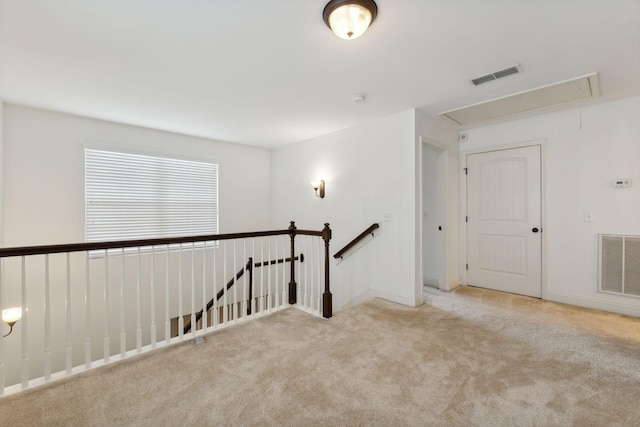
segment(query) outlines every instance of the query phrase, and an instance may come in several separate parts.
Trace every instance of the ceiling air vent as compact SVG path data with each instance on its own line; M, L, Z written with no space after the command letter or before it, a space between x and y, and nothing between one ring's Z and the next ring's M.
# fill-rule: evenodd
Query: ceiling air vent
M570 105L575 102L593 98L599 96L598 73L592 74L525 91L484 102L444 112L439 114L463 126L473 124L482 123L510 117L521 114L533 112L564 104Z
M472 83L477 86L478 85L501 78L514 74L519 73L520 69L518 64L514 65L514 66L507 68L488 74L472 79L471 80Z

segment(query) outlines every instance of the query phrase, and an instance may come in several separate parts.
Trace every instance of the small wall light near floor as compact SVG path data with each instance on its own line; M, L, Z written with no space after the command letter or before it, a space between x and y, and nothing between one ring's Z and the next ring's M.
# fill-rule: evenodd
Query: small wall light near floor
M324 198L325 194L325 181L323 180L318 180L320 181L315 181L311 183L314 189L315 193L317 197Z
M10 308L2 310L2 320L7 323L10 328L9 332L2 337L7 337L12 331L15 324L21 319L22 315L22 311L21 307L13 307L15 308Z

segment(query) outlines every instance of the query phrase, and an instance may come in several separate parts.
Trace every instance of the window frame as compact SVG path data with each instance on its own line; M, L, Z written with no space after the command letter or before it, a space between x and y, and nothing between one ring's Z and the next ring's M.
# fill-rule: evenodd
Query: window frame
M131 240L206 235L220 234L219 163L209 159L186 158L172 154L140 152L116 147L85 145L83 149L84 165L84 222L85 242ZM98 226L106 227L102 232L92 231L90 222L95 221L94 216L101 211L112 219L117 216L110 231L104 223ZM96 185L112 185L111 197L117 196L118 191L127 194L110 206L106 196L96 198ZM129 163L121 169L110 184L114 169L108 169L108 158L112 160L124 159ZM139 232L131 226L135 221L126 212L127 208L137 216L138 225L142 224L145 228ZM124 253L151 252L152 247L126 248ZM217 242L197 242L194 247L217 247ZM164 194L160 199L144 197L145 185L149 193ZM145 213L151 213L154 219L151 225L145 221ZM147 172L136 170L135 165L144 165L146 161ZM176 224L175 217L186 218L184 222ZM189 197L184 198L184 190L193 191ZM185 205L175 204L176 198L185 201ZM183 245L170 245L169 250L178 249ZM128 229L128 232L116 230L121 225ZM194 190L193 182L199 182L198 188ZM97 172L93 169L103 167L102 172ZM104 178L108 175L107 181L100 181L100 177ZM202 175L208 169L209 177ZM122 206L119 211L116 206L119 202ZM95 203L104 205L96 208ZM136 191L143 195L136 197ZM208 211L204 217L202 211ZM129 175L126 170L132 171ZM145 204L143 199L150 203ZM133 182L128 180L136 178ZM183 177L186 172L187 178Z

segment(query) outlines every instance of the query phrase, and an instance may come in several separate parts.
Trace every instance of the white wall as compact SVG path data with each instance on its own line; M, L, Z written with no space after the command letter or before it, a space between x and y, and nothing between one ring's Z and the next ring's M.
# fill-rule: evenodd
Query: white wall
M4 198L3 194L4 182L4 141L3 137L4 133L3 129L4 115L4 105L0 99L0 247L2 247L4 243L4 228L3 224L4 216Z
M220 229L221 233L267 229L270 224L269 212L270 198L270 150L262 149L186 136L13 105L4 104L4 218L5 246L15 246L77 242L84 242L84 144L95 143L146 153L216 161L219 165Z
M546 140L546 154L543 159L544 180L544 236L546 240L546 250L543 262L546 268L546 289L543 285L543 296L551 300L633 315L640 316L640 299L606 294L597 292L597 234L602 233L640 235L640 101L640 97L625 99L557 112L468 130L468 142L462 147L465 151L533 140ZM626 177L634 179L634 186L627 189L613 189L613 179ZM593 212L594 222L584 222L584 212Z
M390 299L410 305L416 305L415 282L415 147L414 112L411 110L324 136L275 150L272 154L272 226L277 226L289 220L295 220L299 228L320 230L325 222L329 222L334 234L330 246L332 255L374 222L379 222L381 227L377 236L340 262L331 261L331 284L335 310L373 290L378 294ZM326 196L323 200L315 196L310 182L319 179L326 180ZM382 222L384 213L391 214L391 222Z
M270 202L271 154L268 150L180 135L14 105L4 104L2 128L4 155L2 164L4 233L6 247L84 242L84 145L98 143L103 147L190 159L212 160L219 164L220 229L222 233L265 230L270 227ZM30 259L28 263L27 290L29 313L29 348L35 356L43 354L44 267L42 259ZM71 302L73 353L74 365L83 361L83 338L85 334L84 302L85 262L82 253L71 257ZM52 256L51 286L52 320L52 341L54 347L64 344L65 289L66 270L52 265L60 256ZM93 355L100 357L102 353L103 286L100 277L104 275L103 259L91 259ZM114 267L109 272L111 351L119 352L119 328L120 260L113 259ZM5 307L21 305L20 268L15 261L4 260L3 264L2 303ZM148 332L150 268L143 268L141 302L145 327L144 339L146 344L151 340ZM209 299L215 292L209 266L207 280L201 278L202 268L196 270L195 294L200 302L203 281L207 286ZM129 307L136 302L135 268L127 271L126 300ZM187 253L182 261L186 296L191 294L190 258ZM217 283L224 283L238 268L230 254L227 278L222 277L224 270L220 264L217 271ZM156 294L156 309L159 319L165 319L163 292L161 287ZM14 352L5 356L6 366L19 366L19 347L14 347ZM178 254L171 254L173 284L177 283ZM44 368L36 356L31 361L31 372L37 375ZM19 368L6 372L10 384L20 377ZM177 297L172 297L169 318L178 314ZM126 319L128 331L135 331L135 316L129 314ZM53 359L54 371L62 368L61 352ZM182 306L183 313L191 313L190 298L185 297ZM162 261L156 264L156 277L164 277ZM129 332L127 342L135 342L135 335ZM27 323L24 318L17 326L18 331ZM143 266L151 262L147 255L142 260ZM19 332L10 338L19 343ZM171 290L172 295L177 293L175 286Z
M3 172L4 168L3 163L3 104L0 99L0 248L3 244L3 237L4 233L2 224L3 222L3 199L2 195L3 189ZM4 293L0 288L0 316L1 314L1 310L8 306L4 303ZM0 340L0 354L4 354L4 340ZM1 335L3 335L9 331L5 331L6 325L2 325L0 328Z
M374 222L378 222L381 228L375 237L331 266L331 285L336 309L364 298L375 295L411 306L422 304L422 195L421 174L422 136L431 138L453 153L448 164L449 185L457 191L448 198L447 236L453 256L451 263L456 284L458 275L458 177L457 133L452 129L413 110L409 110L398 114L369 122L328 135L275 150L272 155L272 220L274 226L288 220L295 220L300 228L321 229L323 222L329 222L333 231L331 255L336 252ZM325 178L327 188L325 200L315 197L309 182ZM391 214L391 221L382 221L385 214Z

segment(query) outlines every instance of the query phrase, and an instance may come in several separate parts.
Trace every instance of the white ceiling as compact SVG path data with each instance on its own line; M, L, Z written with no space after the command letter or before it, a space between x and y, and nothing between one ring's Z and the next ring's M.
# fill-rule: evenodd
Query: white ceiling
M595 72L599 72L601 100L640 95L640 0L377 0L379 15L367 33L355 41L345 41L332 34L321 19L325 0L0 0L0 100L225 141L272 148L300 141L415 107L434 116L441 112ZM523 73L475 87L468 79L519 63ZM350 100L354 93L366 94L366 102L357 105Z

